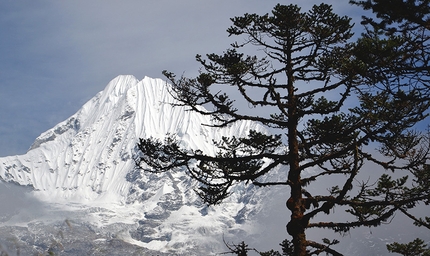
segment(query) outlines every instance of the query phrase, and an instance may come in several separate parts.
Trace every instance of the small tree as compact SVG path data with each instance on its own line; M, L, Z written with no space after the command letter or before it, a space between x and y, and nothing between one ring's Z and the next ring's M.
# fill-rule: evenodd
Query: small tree
M419 239L415 239L415 240L409 243L405 244L401 244L396 242L391 244L387 244L387 248L390 252L397 253L398 253L405 256L430 256L430 250L429 246L425 244L423 240Z
M351 43L351 18L335 15L328 4L315 5L309 12L302 12L298 6L277 4L270 15L247 14L232 19L233 24L227 31L230 36L243 36L245 41L233 43L232 48L221 54L209 54L204 58L198 54L196 58L203 68L199 76L193 80L183 77L177 79L173 73L163 72L172 84L172 95L183 105L198 113L211 116L216 122L215 126L221 128L242 120L252 120L279 131L278 136L250 130L247 136L224 138L213 143L218 149L217 155L209 155L202 151L183 148L180 141L173 135L167 136L164 142L150 138L140 139L138 146L142 153L136 164L149 172L163 172L184 166L191 177L201 183L196 193L208 204L217 204L230 195L230 188L238 182L250 182L257 186L286 186L286 206L292 214L286 228L292 243L290 254L295 255L314 255L324 252L334 255L342 255L331 247L339 241L326 239L321 242L311 241L306 236L306 230L313 228L326 228L338 232L346 232L353 228L364 226L378 226L399 211L406 212L420 202L429 202L429 167L426 163L429 150L429 141L426 133L413 130L414 126L426 118L429 105L418 86L405 87L388 84L377 68L386 68L387 64L381 60L376 66L373 61L384 56L388 60L394 53L391 48L391 37L384 42L382 50L369 57L365 50L374 50L374 43L381 38L369 37ZM269 115L249 115L223 90L223 86L233 86L252 107L264 109ZM377 181L360 181L360 174L364 169L365 163L373 163L386 170ZM335 207L342 207L350 217L349 221L312 222L321 214L331 214ZM287 173L287 179L275 180L264 179L265 175L278 168ZM313 192L318 186L313 185L327 177L340 177L332 184L326 184L331 180L325 179L325 189ZM260 56L248 56L238 50L256 47L260 50ZM209 105L214 109L210 112L198 106ZM393 172L402 172L399 178L392 177ZM408 179L408 175L415 176L413 180Z
M229 250L228 252L222 253L223 254L234 254L238 256L246 256L248 255L248 251L256 251L255 249L251 248L249 248L247 244L243 241L241 243L237 244L229 244L224 241L224 243Z

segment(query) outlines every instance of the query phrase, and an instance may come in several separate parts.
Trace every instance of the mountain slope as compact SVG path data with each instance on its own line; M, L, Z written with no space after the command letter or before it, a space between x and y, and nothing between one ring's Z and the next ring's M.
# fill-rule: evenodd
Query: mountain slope
M224 129L217 129L201 125L211 123L210 118L188 111L183 107L171 107L174 100L168 92L168 85L163 80L145 77L141 82L132 76L119 76L111 81L105 89L85 104L77 113L39 136L25 155L0 158L0 181L15 183L33 188L35 196L43 201L83 212L87 221L98 228L123 223L117 228L128 230L123 240L132 244L159 251L173 250L178 252L206 244L204 251L218 249L223 234L241 234L248 235L254 232L250 227L256 225L249 222L251 216L262 209L261 198L266 196L261 189L257 194L252 186L237 185L234 189L234 195L222 206L208 208L200 202L192 189L195 184L181 171L159 175L146 173L134 168L134 158L138 138L154 137L163 139L167 133L176 134L185 147L202 149L206 152L214 153L213 140L219 140L222 136L243 135L250 129L264 130L263 126L250 122L241 122Z

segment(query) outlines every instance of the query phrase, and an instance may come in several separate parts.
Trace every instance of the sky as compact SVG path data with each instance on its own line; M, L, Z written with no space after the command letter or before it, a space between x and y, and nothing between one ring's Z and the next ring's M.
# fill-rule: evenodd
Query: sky
M230 43L241 39L228 37L226 30L231 24L230 18L248 13L266 14L279 2L271 0L224 0L210 1L192 0L170 1L126 0L120 1L108 0L26 1L1 0L0 5L0 101L0 157L24 154L39 135L74 114L85 103L105 87L109 81L119 75L133 75L139 79L148 76L154 78L164 78L161 71L168 70L180 75L195 76L201 66L195 61L195 54L221 53L229 47ZM342 15L357 15L357 7L349 5L347 0L333 0L324 2L332 3L336 12ZM304 10L320 1L299 1ZM286 1L281 4L288 4L294 2Z

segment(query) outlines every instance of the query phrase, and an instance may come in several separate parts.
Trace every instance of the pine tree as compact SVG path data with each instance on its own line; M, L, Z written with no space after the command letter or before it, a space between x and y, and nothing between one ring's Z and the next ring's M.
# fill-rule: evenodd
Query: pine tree
M398 253L405 256L430 256L430 247L424 243L424 241L420 239L415 239L415 240L409 243L405 244L401 244L396 242L391 244L387 244L387 248L390 252L397 253Z
M380 84L385 85L386 89L400 87L413 87L417 93L421 94L423 100L429 100L430 82L429 66L430 62L430 0L365 0L363 1L350 1L351 3L362 7L363 9L372 11L376 17L371 17L363 16L362 24L365 25L366 31L359 43L363 46L363 50L367 51L366 60L368 67L367 77L379 80Z
M323 252L335 255L342 255L331 247L339 241L326 239L321 242L308 240L306 230L313 228L324 228L343 233L360 226L379 226L399 211L407 214L420 202L430 203L430 168L427 164L430 141L427 132L413 128L426 120L429 106L428 95L421 85L405 86L408 82L402 79L402 87L392 82L394 76L384 77L382 70L387 70L395 74L395 68L389 66L391 60L399 58L395 38L381 38L380 33L365 35L356 42L352 42L351 19L334 13L330 5L324 4L314 6L305 13L296 5L283 5L277 4L270 15L247 14L231 19L233 24L227 31L230 36L240 36L245 41L232 43L232 48L220 54L197 55L196 59L203 67L197 78L176 77L166 70L164 74L172 84L172 95L183 105L198 113L211 116L217 122L214 126L221 128L242 120L256 121L278 132L273 135L250 130L246 137L226 137L213 143L218 149L217 155L209 155L202 151L183 148L176 135L168 135L164 141L148 138L139 140L138 147L142 153L136 162L139 167L150 172L162 172L184 167L192 178L200 182L197 193L208 204L217 204L230 195L230 188L240 182L250 182L256 186L285 186L286 204L292 215L286 227L291 239L290 255L315 255ZM268 115L248 115L223 88L235 87L249 105L264 110ZM314 221L317 216L332 213L335 207L343 208L350 218L347 222L334 220L328 222ZM367 176L360 176L369 162L380 166L380 179L369 181ZM278 168L284 170L289 178L282 180L265 180L264 176ZM248 56L242 52L257 48L259 55ZM327 186L323 190L315 192L322 179ZM328 184L330 177L336 177L336 183ZM211 112L199 107L211 106ZM382 48L377 52L375 45Z
M366 26L366 32L361 40L371 53L380 60L383 60L384 64L379 61L366 61L370 64L372 72L366 77L371 78L379 77L380 84L384 85L386 90L393 88L413 88L423 101L429 101L430 81L430 0L416 0L412 1L406 0L366 0L364 1L349 1L353 4L360 6L366 10L370 10L375 14L374 17L363 16L362 24ZM413 242L402 244L396 242L386 246L390 252L395 252L404 255L426 255L430 254L430 250L424 245L424 241L416 238ZM414 221L414 225L420 226L430 229L430 219L428 215L423 218L419 218L409 213L407 209L399 208L403 213ZM413 174L416 180L429 180L423 176L428 176L429 169L418 171ZM384 51L388 53L380 55ZM423 183L421 186L428 186Z

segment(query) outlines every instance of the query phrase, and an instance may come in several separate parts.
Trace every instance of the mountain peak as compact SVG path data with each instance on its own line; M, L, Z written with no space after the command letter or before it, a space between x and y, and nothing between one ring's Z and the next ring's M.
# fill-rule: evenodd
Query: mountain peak
M199 149L215 155L213 140L220 140L222 136L242 136L250 129L263 130L263 126L250 122L238 122L222 129L205 126L201 124L212 124L210 117L195 113L180 106L171 106L176 100L169 94L168 85L164 80L146 77L139 82L134 76L118 76L109 83L106 88L91 99L76 113L39 136L25 155L0 158L0 181L11 182L34 188L32 193L45 202L67 205L74 204L91 208L101 204L109 213L96 217L96 223L112 223L112 214L135 225L130 238L136 244L157 250L178 243L172 236L172 230L175 226L177 236L187 236L192 242L201 239L202 234L187 234L189 226L179 227L175 223L178 219L188 222L195 227L200 227L214 235L225 229L239 229L231 223L243 224L250 213L257 211L256 201L250 206L251 199L254 194L252 187L238 186L234 195L226 206L214 207L208 211L193 191L194 182L182 171L157 175L143 172L135 167L134 157L137 153L136 146L139 138L164 138L167 133L176 135L183 146L192 149ZM119 212L127 212L127 218L123 217ZM201 218L201 222L194 219L198 214Z
M205 117L193 115L182 107L173 107L169 104L175 101L168 92L166 82L159 79L154 79L146 77L140 82L133 76L118 76L109 83L106 88L90 100L75 114L42 134L38 137L25 155L12 157L4 157L0 163L0 180L17 182L22 185L33 186L36 190L45 191L70 191L62 196L68 197L76 192L89 189L95 193L84 193L86 198L95 198L114 185L124 197L128 188L125 178L127 171L133 169L134 162L132 158L138 138L151 136L161 138L168 133L179 134L183 136L184 143L189 143L194 136L197 141L193 145L202 144L199 133L208 132L209 128L202 128L200 123L211 121ZM209 140L202 143L208 148Z

